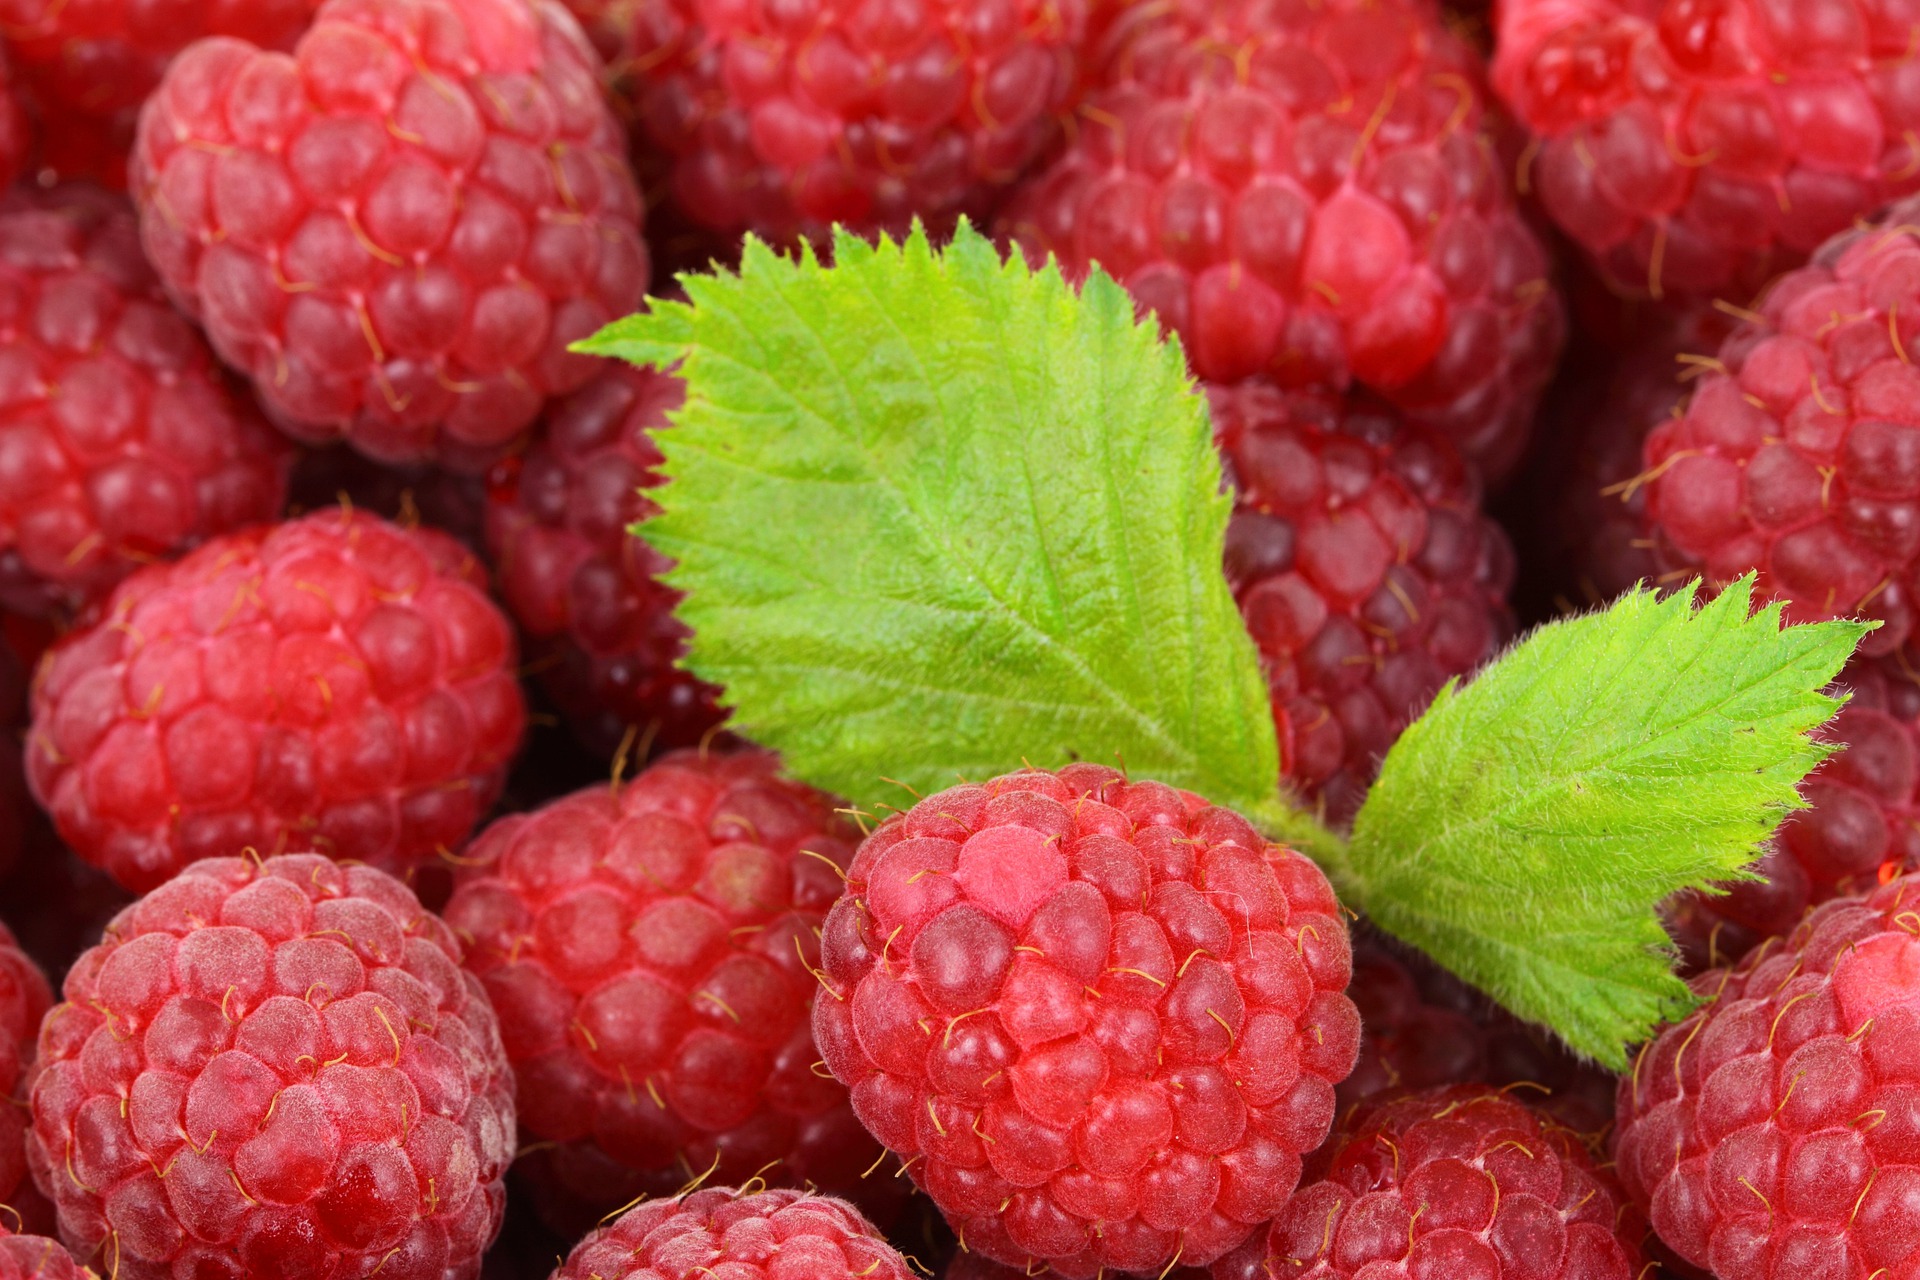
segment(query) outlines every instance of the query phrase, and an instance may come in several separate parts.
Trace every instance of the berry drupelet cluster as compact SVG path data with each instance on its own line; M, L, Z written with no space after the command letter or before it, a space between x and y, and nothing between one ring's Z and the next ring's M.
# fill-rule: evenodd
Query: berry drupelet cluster
M473 557L443 533L401 528L364 513L335 509L218 538L180 561L143 570L116 588L97 623L73 635L47 656L35 684L27 770L35 793L74 850L137 891L152 887L197 858L257 851L317 850L401 873L460 846L496 795L526 723L510 625L484 593L484 576Z
M1203 1265L1235 1247L1281 1210L1335 1115L1334 1085L1352 1069L1361 1023L1345 992L1351 969L1347 927L1325 878L1308 858L1265 841L1240 815L1156 782L1131 783L1111 768L1075 764L1057 772L1025 771L931 795L883 823L861 844L821 941L827 991L814 1002L815 1035L829 1069L851 1088L854 1111L941 1209L967 1249L994 1260L1086 1280L1104 1271L1160 1271L1177 1259Z
M24 186L0 200L0 598L10 610L32 613L74 612L99 598L139 565L186 550L205 538L276 517L283 503L292 451L262 418L249 395L230 384L199 333L170 306L140 248L136 218L124 199L88 186L71 184L42 191Z
M328 0L290 56L227 37L199 41L176 58L144 111L131 176L147 251L175 299L203 324L222 358L249 375L274 420L309 443L343 438L383 462L439 461L472 470L487 466L533 423L547 397L582 386L595 366L566 347L636 307L648 278L648 255L639 234L640 202L620 129L598 87L598 61L573 19L551 0Z

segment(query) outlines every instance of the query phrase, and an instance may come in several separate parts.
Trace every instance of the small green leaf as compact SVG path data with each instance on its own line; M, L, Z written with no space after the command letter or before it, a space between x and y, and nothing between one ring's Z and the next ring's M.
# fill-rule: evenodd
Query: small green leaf
M1177 346L1163 342L1113 281L1097 272L1077 294L1052 267L1035 272L965 227L941 253L917 230L904 245L839 237L832 268L748 242L740 275L684 276L687 299L614 324L582 348L680 369L689 395L661 439L667 483L650 493L662 513L636 531L678 564L669 581L687 594L680 614L693 629L691 669L725 688L742 732L781 751L798 776L859 801L900 799L885 777L924 791L1020 766L1121 758L1133 772L1191 788L1285 827L1296 820L1277 799L1277 750L1265 682L1220 568L1229 507L1204 408Z
M1656 905L1680 889L1740 879L1782 817L1803 804L1795 786L1832 749L1806 736L1836 711L1840 701L1823 693L1871 624L1841 621L1784 627L1777 604L1751 614L1752 580L1744 579L1697 609L1692 588L1663 597L1637 589L1603 612L1547 625L1464 688L1449 687L1395 745L1355 822L1348 863L1337 875L1381 927L1414 944L1524 1018L1546 1023L1578 1050L1618 1070L1626 1061L1625 1047L1693 1005L1687 988L1670 970L1670 945L1656 918Z

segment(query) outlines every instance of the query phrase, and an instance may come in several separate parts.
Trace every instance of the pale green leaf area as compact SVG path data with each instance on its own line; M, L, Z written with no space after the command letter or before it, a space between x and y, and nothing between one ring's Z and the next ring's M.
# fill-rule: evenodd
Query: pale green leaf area
M1693 1005L1671 966L1671 948L1654 907L1679 889L1741 879L1782 817L1803 804L1796 785L1832 749L1806 736L1836 711L1840 701L1823 693L1870 624L1849 620L1783 627L1778 605L1752 612L1752 581L1744 579L1701 606L1691 588L1662 597L1637 589L1604 611L1544 626L1465 687L1449 687L1394 746L1354 825L1347 864L1336 873L1350 899L1389 932L1418 946L1517 1014L1552 1027L1576 1049L1617 1070L1625 1065L1625 1046Z
M663 366L679 363L689 398L661 439L667 483L651 493L663 512L636 532L678 564L669 581L687 594L680 615L694 630L689 666L725 689L740 731L780 750L797 776L863 803L903 798L888 777L925 792L1034 763L1054 767L1077 758L1111 762L1286 824L1266 684L1220 568L1229 507L1205 411L1177 344L1163 343L1116 283L1097 272L1077 294L1053 268L1033 272L965 226L941 253L917 230L904 245L839 237L831 268L748 241L740 275L684 276L688 303L661 302L610 327L580 349Z

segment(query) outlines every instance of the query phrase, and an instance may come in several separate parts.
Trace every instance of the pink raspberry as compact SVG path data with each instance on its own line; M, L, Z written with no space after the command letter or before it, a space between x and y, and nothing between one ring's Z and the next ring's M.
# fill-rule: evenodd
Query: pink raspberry
M628 530L658 509L641 491L659 483L660 454L651 438L684 399L684 386L673 376L615 362L585 388L552 407L543 434L527 452L497 467L488 493L487 536L504 600L529 640L530 658L547 690L589 744L610 752L629 727L636 727L652 743L669 747L696 744L722 721L717 689L679 668L689 631L672 613L680 595L658 580L669 563Z
M1920 371L1910 361L1920 335L1920 201L1893 206L1876 225L1845 232L1824 245L1809 264L1776 280L1752 317L1725 340L1697 383L1683 415L1652 432L1644 448L1646 507L1663 564L1718 585L1757 570L1761 589L1801 618L1867 614L1886 623L1862 642L1865 653L1886 653L1904 643L1914 629L1915 567L1920 564Z
M1226 550L1227 574L1266 669L1286 782L1343 821L1356 810L1386 751L1447 679L1469 674L1498 650L1514 627L1505 599L1513 574L1512 553L1501 530L1481 513L1477 485L1447 440L1374 401L1285 393L1262 381L1209 389L1215 430L1236 495Z
M1561 341L1563 319L1542 246L1515 209L1495 142L1501 126L1482 86L1480 61L1424 0L1335 0L1313 6L1282 0L1172 0L1125 10L1094 79L1077 139L1048 170L1023 185L1001 223L1033 251L1052 251L1075 276L1097 262L1181 336L1197 376L1217 383L1263 374L1288 387L1340 390L1359 382L1451 437L1469 457L1498 474L1516 462Z
M1802 261L1826 239L1897 194L1920 185L1920 81L1910 65L1910 18L1899 6L1849 0L1510 0L1498 12L1493 81L1500 95L1537 137L1521 170L1552 217L1618 287L1654 297L1744 300L1772 273Z
M216 539L175 564L145 569L122 584L105 604L102 619L52 650L35 683L28 780L73 850L137 891L155 886L195 859L302 845L400 872L459 846L496 795L525 725L510 626L484 593L481 569L452 539L429 530L408 531L366 514L333 510Z
M1783 943L1756 949L1737 967L1704 972L1691 983L1706 1005L1647 1044L1619 1088L1617 1164L1623 1185L1648 1214L1660 1239L1686 1262L1725 1277L1906 1277L1920 1261L1920 1091L1914 1085L1920 1059L1920 941L1913 936L1911 906L1920 892L1920 877L1902 876L1859 897L1833 900L1813 910Z
M649 273L637 192L624 155L624 136L598 91L599 64L572 19L551 0L327 0L290 57L226 37L198 41L179 56L145 109L131 174L147 250L172 293L202 322L223 358L252 377L267 409L288 431L311 443L343 437L382 462L438 460L473 471L489 463L532 423L546 397L580 387L598 367L565 347L637 306Z
M1078 1278L1211 1262L1281 1210L1334 1115L1334 1086L1352 1069L1361 1025L1345 990L1351 969L1347 928L1327 881L1309 859L1265 840L1238 814L1157 782L1132 783L1107 767L1074 764L1056 773L1031 770L945 790L888 819L861 844L821 940L829 994L815 1001L814 1030L828 1068L851 1088L855 1113L939 1206L967 1249L993 1260Z
M810 1192L779 1189L753 1191L745 1187L705 1189L641 1204L581 1241L553 1273L552 1280L805 1280L919 1280L919 1274L851 1204Z
M1263 1276L1317 1280L1373 1280L1390 1276L1449 1277L1478 1280L1635 1280L1644 1275L1639 1236L1620 1190L1573 1136L1508 1092L1483 1086L1457 1086L1385 1099L1361 1109L1313 1162L1320 1178L1301 1188L1267 1234ZM1723 1273L1758 1279L1764 1272Z
M667 756L615 793L604 783L490 826L468 849L446 920L469 941L467 960L501 1013L504 1040L520 1082L521 1123L530 1140L550 1147L541 1163L551 1191L601 1213L644 1193L663 1194L685 1183L687 1167L736 1183L760 1175L773 1182L852 1194L881 1153L854 1118L844 1086L820 1073L810 1022L821 928L851 853L848 825L826 796L779 777L774 757L758 752L721 756L688 751Z
M140 250L136 220L125 200L82 184L41 191L23 186L0 203L0 455L0 600L18 612L74 611L99 598L141 564L172 556L211 536L277 516L283 503L292 451L262 419L250 396L230 384L197 331L172 308Z
M502 1218L504 1171L515 1147L513 1087L495 1016L479 983L461 971L459 941L402 883L368 866L343 867L315 854L269 858L220 858L197 863L123 912L65 978L64 1000L43 1023L28 1150L38 1183L57 1203L62 1237L81 1257L98 1257L120 1278L381 1276L383 1280L472 1280Z
M40 1022L52 1002L47 979L4 924L0 924L0 1202L24 1214L33 1206L22 1205L22 1192L32 1198L35 1192L27 1177L25 1138L29 1122L24 1106L27 1080ZM0 1262L0 1277L4 1277L5 1262Z
M100 1280L95 1272L74 1262L73 1258L58 1241L38 1234L20 1234L11 1230L0 1220L0 1280Z
M1081 86L1078 59L1087 28L1089 0L934 0L908 5L875 5L846 0L707 2L698 0L589 4L588 25L607 54L646 141L660 154L669 196L685 219L735 239L745 231L779 242L822 237L835 222L861 232L904 231L915 216L946 226L961 212L980 217L1059 134Z
M274 49L289 49L308 25L319 0L138 0L94 0L77 4L62 0L0 0L0 23L18 72L49 128L42 160L66 178L97 177L120 186L138 111L174 57L195 40L210 36L232 36Z

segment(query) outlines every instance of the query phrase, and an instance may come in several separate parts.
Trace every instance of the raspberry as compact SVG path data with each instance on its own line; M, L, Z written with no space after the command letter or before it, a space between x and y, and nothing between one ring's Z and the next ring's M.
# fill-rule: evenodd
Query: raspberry
M578 388L598 367L565 347L636 307L649 274L636 189L624 156L624 138L597 88L598 62L571 18L551 0L328 0L291 57L226 37L197 41L175 60L144 112L131 172L147 250L174 296L203 323L223 358L252 377L267 409L289 432L313 444L342 437L382 462L439 460L466 470L481 470L535 420L545 397Z
M1279 1212L1334 1117L1334 1085L1352 1069L1361 1024L1344 991L1351 971L1347 928L1328 882L1306 857L1267 842L1238 814L1157 782L1128 783L1115 769L1076 763L1056 773L1032 770L948 789L888 819L861 844L821 942L830 995L815 1001L814 1031L828 1067L851 1088L854 1111L939 1206L965 1246L989 1259L1077 1278L1213 1261Z
M231 386L198 332L171 307L140 250L136 220L125 200L79 184L41 192L22 187L0 206L0 434L0 598L10 610L44 613L75 610L100 597L140 564L175 555L205 538L276 516L284 500L292 451L261 418L250 397Z
M919 1280L906 1261L854 1207L842 1201L803 1191L714 1188L641 1204L580 1242L553 1274L552 1280L729 1280Z
M1876 225L1842 233L1822 247L1810 263L1773 284L1755 315L1723 342L1681 416L1651 433L1644 450L1647 509L1663 562L1717 586L1757 569L1761 591L1785 601L1795 618L1867 614L1886 624L1863 640L1862 652L1883 654L1901 645L1914 629L1915 565L1920 562L1920 376L1909 357L1920 342L1920 237L1910 225L1920 218L1920 199L1891 207Z
M81 1257L99 1256L123 1280L186 1276L324 1277L381 1275L382 1280L472 1280L502 1218L502 1175L513 1151L513 1086L494 1013L478 983L459 969L460 943L402 884L372 867L343 867L315 854L267 859L220 858L197 863L123 912L65 978L64 1002L43 1024L28 1151L37 1180L57 1205L62 1237Z
M1661 298L1746 298L1772 273L1801 262L1828 237L1920 181L1920 81L1909 66L1910 22L1895 9L1854 0L1808 0L1784 5L1755 0L1513 0L1500 9L1492 77L1498 93L1536 136L1536 151L1522 170L1552 217L1618 287Z
M16 1234L0 1222L0 1280L100 1280L94 1272L77 1264L58 1241L36 1234Z
M1781 945L1758 948L1735 968L1707 971L1691 981L1706 1005L1647 1044L1619 1089L1618 1170L1626 1189L1648 1213L1662 1241L1685 1261L1723 1276L1907 1276L1920 1259L1920 1094L1913 1082L1920 1051L1920 994L1913 979L1920 946L1911 933L1910 904L1920 890L1920 877L1902 876L1859 897L1832 900L1811 912Z
M610 752L630 726L638 726L651 743L669 747L696 744L722 721L717 689L679 668L689 631L672 613L680 597L658 580L669 562L627 531L658 509L640 491L659 483L661 457L651 438L684 399L684 386L669 375L614 362L588 386L551 408L544 433L526 453L497 467L488 496L487 533L504 600L529 640L530 658L548 692L589 744Z
M43 146L43 161L67 178L96 177L120 186L139 108L175 56L196 39L218 35L239 37L270 48L289 49L310 21L318 0L170 0L163 5L137 0L96 0L80 5L61 0L0 0L0 19L20 80L26 85L49 131Z
M0 1202L23 1211L21 1192L32 1194L33 1188L27 1177L25 1140L29 1120L23 1106L29 1066L34 1055L34 1042L42 1019L52 1002L47 979L20 947L12 932L0 923ZM0 1262L0 1277L4 1277L5 1262Z
M1488 104L1477 58L1423 0L1334 0L1309 7L1284 0L1172 0L1127 10L1091 90L1078 139L1050 169L1022 186L1001 223L1033 251L1052 251L1075 276L1097 262L1181 336L1197 376L1220 383L1264 374L1289 387L1342 389L1357 381L1451 436L1467 455L1496 473L1516 462L1560 343L1563 320L1543 247L1515 210L1492 139L1501 126Z
M1789 933L1812 905L1862 890L1897 872L1920 868L1920 682L1898 659L1854 658L1836 682L1852 699L1820 734L1848 748L1822 764L1801 787L1809 807L1788 817L1759 868L1764 881L1734 883L1725 896L1684 895L1669 908L1669 928L1694 966L1724 965L1738 959L1763 940Z
M521 1087L521 1122L529 1139L561 1147L546 1153L544 1172L567 1197L603 1213L642 1193L664 1194L685 1183L688 1168L738 1182L762 1173L777 1183L852 1192L881 1153L854 1119L844 1086L820 1076L809 1019L820 927L841 886L839 871L852 853L847 826L826 796L778 777L775 758L759 752L722 756L688 751L665 757L615 793L604 783L490 826L467 851L446 920L469 941L467 964L493 998Z
M1335 1092L1342 1109L1398 1092L1483 1083L1506 1089L1528 1088L1527 1100L1575 1133L1599 1135L1612 1125L1615 1077L1573 1057L1543 1032L1531 1028L1430 961L1391 945L1371 929L1361 928L1354 938L1354 976L1349 992L1361 1014L1363 1033L1355 1070Z
M1624 1197L1573 1136L1506 1093L1483 1086L1458 1086L1386 1099L1359 1111L1314 1162L1320 1177L1300 1190L1268 1232L1264 1274L1309 1280L1440 1275L1491 1280L1635 1280L1643 1274L1640 1241L1631 1221L1621 1222ZM1761 1272L1722 1273L1758 1277Z
M1228 576L1267 671L1286 781L1341 820L1355 812L1387 749L1448 678L1467 675L1496 652L1513 630L1505 599L1513 571L1511 551L1500 529L1480 513L1476 485L1444 437L1411 424L1378 402L1283 393L1269 384L1255 382L1209 390L1215 430L1237 498L1225 549Z
M100 621L51 651L35 683L28 780L73 850L137 891L152 887L196 859L298 844L401 872L461 843L496 795L525 725L510 627L484 593L478 563L444 534L405 530L365 514L334 510L221 537L176 563L142 570L115 590Z
M822 238L835 222L864 233L905 230L914 216L947 226L961 212L981 216L1058 135L1079 89L1078 55L1087 30L1089 0L941 0L885 6L834 0L713 4L695 0L638 0L593 4L589 24L613 65L645 139L660 153L667 190L683 219L735 239L747 230L777 242Z

